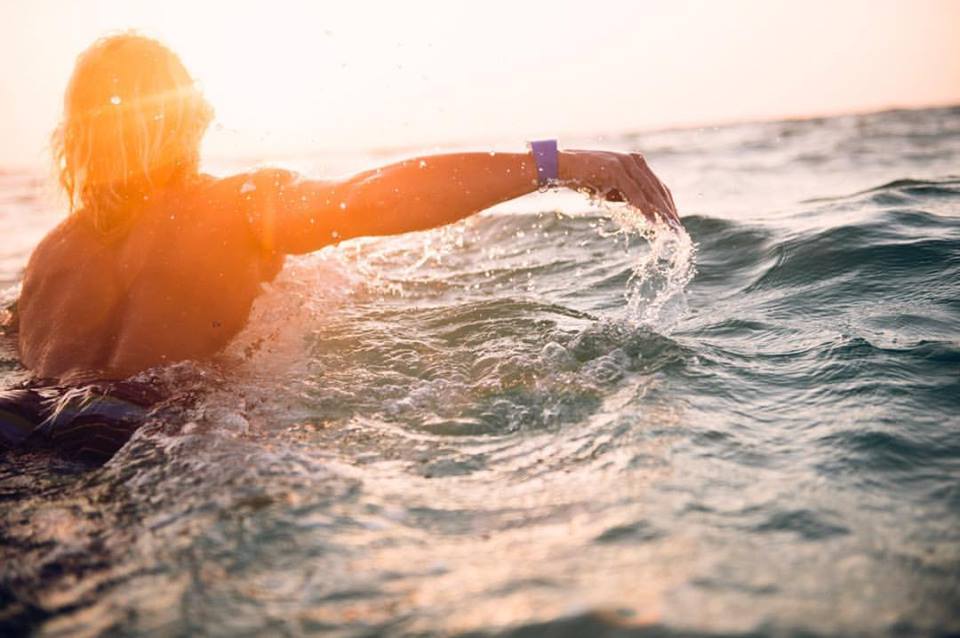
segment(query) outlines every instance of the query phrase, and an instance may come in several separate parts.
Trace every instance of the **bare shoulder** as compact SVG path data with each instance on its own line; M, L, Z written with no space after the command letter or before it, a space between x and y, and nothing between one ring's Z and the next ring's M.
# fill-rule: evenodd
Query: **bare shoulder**
M25 303L30 302L38 291L68 295L78 279L86 280L90 284L96 283L89 279L94 277L99 287L108 286L112 278L110 269L106 267L111 252L109 243L102 241L91 226L76 215L71 215L50 231L38 244L31 255L24 273L21 297L21 311Z
M75 215L71 215L62 221L45 235L34 249L29 260L24 275L25 283L32 273L68 266L68 258L74 256L79 257L90 243L92 239L90 232L84 232L83 224Z
M79 226L79 218L75 215L69 215L48 232L41 240L34 250L34 254L45 252L61 246L64 241L78 234Z

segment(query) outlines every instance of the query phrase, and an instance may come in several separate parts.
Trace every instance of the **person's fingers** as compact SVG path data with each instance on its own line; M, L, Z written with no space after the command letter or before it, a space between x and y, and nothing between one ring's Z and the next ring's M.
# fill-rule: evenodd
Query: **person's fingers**
M650 168L645 159L640 153L632 153L631 157L640 170L640 174L641 178L647 187L662 205L662 213L667 214L672 213L672 205L664 185L656 176Z
M640 153L630 153L630 156L634 162L639 168L644 178L656 188L657 192L661 194L665 201L667 198L667 194L665 186L656 176L646 161L644 156Z
M660 196L658 199L662 202L662 206L661 213L667 221L674 225L679 225L679 218L672 195L668 187L653 173L642 154L636 153L631 153L631 157L635 163L640 169L647 183L651 185Z
M681 226L679 215L672 193L668 186L661 181L658 180L665 193L669 207L670 216L675 226Z
M669 198L671 204L673 208L674 212L677 212L676 206L672 193L671 189L664 184L664 187L666 191Z
M657 215L666 218L670 217L670 205L659 188L648 167L633 155L624 157L625 164L631 180L641 189L645 198L649 203L654 215L648 215L654 222Z
M624 198L620 201L625 201L641 211L647 219L654 221L655 219L657 205L650 197L646 190L636 178L632 169L622 162L621 158L617 157L618 164L615 175L617 183L621 186L617 189Z

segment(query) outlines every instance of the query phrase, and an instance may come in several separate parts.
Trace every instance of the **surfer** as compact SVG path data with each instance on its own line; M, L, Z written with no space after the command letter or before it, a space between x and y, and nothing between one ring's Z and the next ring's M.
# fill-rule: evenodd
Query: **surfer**
M90 382L101 384L97 397L110 397L120 381L145 370L183 360L204 360L216 354L242 329L263 283L271 281L282 268L286 255L310 252L351 238L397 234L436 228L544 187L565 187L633 205L650 219L680 224L671 195L639 154L598 151L559 151L554 141L535 142L523 153L461 153L416 157L337 180L312 180L282 169L260 169L219 179L199 172L200 144L214 113L179 58L161 43L135 33L102 38L80 55L66 91L63 118L52 139L59 183L68 198L70 214L39 243L28 262L14 319L20 360L36 376L68 387ZM0 402L0 413L16 414L17 432L31 434L30 424L40 419L52 432L67 428L32 404L49 405L49 399L22 395Z

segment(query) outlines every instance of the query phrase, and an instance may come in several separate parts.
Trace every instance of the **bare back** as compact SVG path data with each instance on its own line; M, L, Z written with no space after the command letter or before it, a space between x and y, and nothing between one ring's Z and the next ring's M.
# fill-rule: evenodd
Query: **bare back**
M222 349L243 326L263 281L273 279L282 266L283 256L265 250L251 227L241 205L242 176L221 180L202 176L185 186L155 195L122 237L114 237L96 232L80 213L64 221L38 245L26 269L19 307L20 319L19 345L22 362L41 377L67 380L80 377L122 378L146 368L178 360L207 358Z

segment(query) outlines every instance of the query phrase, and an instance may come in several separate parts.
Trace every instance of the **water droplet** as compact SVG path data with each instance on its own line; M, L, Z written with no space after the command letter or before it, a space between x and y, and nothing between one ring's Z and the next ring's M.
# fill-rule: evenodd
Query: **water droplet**
M422 168L426 167L427 166L427 162L426 161L421 159L419 162L419 167Z
M341 210L345 210L347 207L347 206L346 202L340 202L339 206Z
M122 101L119 95L114 95L110 97L110 103L114 105L120 105Z

